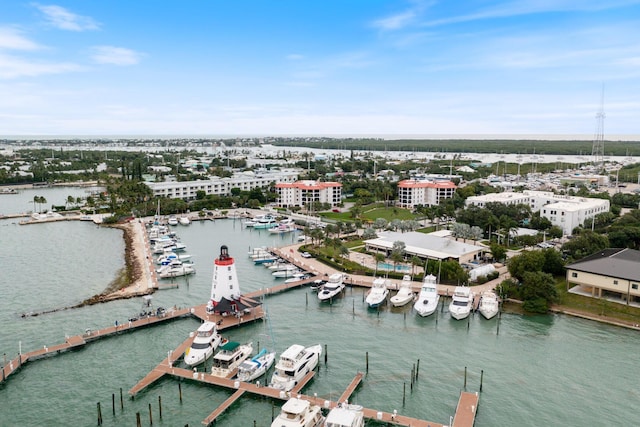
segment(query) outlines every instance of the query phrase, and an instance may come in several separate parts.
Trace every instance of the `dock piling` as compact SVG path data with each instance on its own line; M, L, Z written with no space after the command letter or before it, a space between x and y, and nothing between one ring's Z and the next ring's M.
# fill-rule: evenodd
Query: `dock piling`
M479 391L482 392L483 386L483 370L481 370L480 384Z
M149 416L149 425L153 425L152 414L152 407L151 403L148 404Z
M182 391L181 384L179 381L178 385L179 391L179 400L182 405Z
M365 359L366 364L365 362L366 368L366 373L368 373L369 365L369 354L367 350L366 354Z
M328 354L327 348L327 344L325 344L324 347L324 361L325 365L327 364Z
M140 412L137 412L136 415L136 427L141 427L141 421Z
M406 382L403 382L403 397L402 402L403 408L405 407L406 397Z
M466 392L467 384L467 368L465 365L464 372L464 389Z
M158 396L159 413L159 418L162 419L162 405L161 396Z
M112 393L112 413L114 417L115 415L115 393Z
M415 374L415 379L417 382L419 370L420 359L417 359L416 369Z
M121 410L123 410L123 392L122 388L119 389L120 393L120 398Z
M97 424L98 426L102 425L102 421L101 406L100 402L97 402Z

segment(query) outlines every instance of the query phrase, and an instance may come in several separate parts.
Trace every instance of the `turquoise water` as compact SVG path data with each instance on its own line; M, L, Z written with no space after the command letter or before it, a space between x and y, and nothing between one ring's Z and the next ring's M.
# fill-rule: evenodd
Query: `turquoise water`
M387 306L377 311L366 309L363 290L347 288L344 296L331 305L319 303L315 294L303 287L265 299L270 323L260 322L226 332L234 340L274 345L279 353L292 343L328 345L328 361L304 392L336 399L358 371L365 371L365 354L369 352L369 372L351 400L365 406L448 424L464 384L464 367L468 367L467 390L478 391L481 369L485 372L476 427L520 426L636 425L640 385L635 374L640 345L636 332L557 315L523 317L515 315L503 315L497 335L497 318L489 322L476 315L468 323L451 320L446 311L425 319L415 315L408 306L400 310ZM126 392L197 328L198 320L184 319L94 342L80 350L29 363L0 387L0 426L73 425L96 426L96 404L101 401L104 426L135 426L136 412L140 412L143 425L149 425L148 404L152 404L154 425L195 426L229 396L229 391L182 381L183 403L179 402L177 379L165 378L130 401ZM121 232L78 222L17 226L5 220L0 221L0 260L3 270L0 304L0 352L15 358L20 340L24 352L63 341L65 334L81 334L87 327L100 328L123 320L140 310L141 300L136 298L24 319L19 313L72 304L100 291L124 264ZM197 274L186 280L174 279L181 287L155 293L155 306L189 306L204 303L209 297L213 261L224 243L236 260L243 293L280 283L264 267L252 265L246 253L254 246L291 244L292 236L275 236L264 230L249 230L231 219L176 228L196 264ZM217 422L222 426L268 426L280 403L248 396L232 406ZM419 358L419 380L410 392L410 371ZM116 393L116 416L111 413L111 394ZM162 398L163 420L158 419L158 395ZM119 388L125 393L123 412L119 406ZM402 407L403 387L406 383L406 405Z
M378 264L378 269L383 270L388 270L393 271L394 269L394 265L390 263L380 262ZM411 267L403 265L396 265L395 267L395 271L398 272L407 272L411 270Z

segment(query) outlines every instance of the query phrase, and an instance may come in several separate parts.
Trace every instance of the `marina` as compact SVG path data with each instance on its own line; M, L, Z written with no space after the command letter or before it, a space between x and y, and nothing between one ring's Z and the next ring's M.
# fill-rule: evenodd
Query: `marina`
M327 347L318 369L302 391L306 397L318 397L319 403L340 401L345 388L359 371L364 377L348 401L373 410L364 414L375 423L378 411L397 420L421 419L437 421L431 425L448 425L465 392L479 391L481 369L485 373L481 409L476 415L475 426L557 424L582 425L594 419L620 423L632 422L633 400L623 397L637 392L637 386L623 373L633 368L625 361L638 350L634 332L565 316L502 316L499 335L495 333L498 319L487 321L473 314L463 322L450 320L446 308L425 319L412 313L411 306L395 307L388 305L374 312L366 307L362 291L348 282L342 296L330 304L320 303L304 284L291 283L268 289L265 284L274 284L268 270L245 257L248 240L252 245L285 246L293 243L291 236L274 240L274 235L265 231L244 229L239 222L228 220L222 223L204 222L180 229L181 238L200 262L197 276L175 279L181 286L154 294L154 303L163 306L195 307L201 311L186 313L172 321L156 322L154 327L115 332L114 319L121 319L118 328L129 326L126 320L140 307L139 297L26 319L15 318L13 310L6 305L0 319L6 332L20 327L21 334L2 334L0 341L8 363L15 359L20 339L24 354L65 341L64 336L83 336L87 327L94 331L113 328L113 334L58 357L51 357L25 366L0 387L0 407L14 407L7 419L10 424L36 425L43 420L60 420L60 408L69 408L77 425L96 425L96 402L102 402L104 415L112 394L123 388L127 391L164 361L170 350L177 361L189 343L185 340L201 320L207 316L205 305L211 285L211 261L219 250L209 242L213 235L218 246L226 241L236 258L243 294L264 302L262 306L273 328L278 354L294 342L297 331L303 330ZM136 412L148 423L148 405L162 395L162 423L198 425L222 407L213 419L230 426L245 426L255 420L259 426L268 426L282 399L247 398L259 395L232 388L204 386L193 378L193 370L180 367L186 377L161 374L113 415L104 416L104 425L134 424ZM91 240L91 233L108 233L112 238L100 234L105 256L121 260L122 246L120 233L71 222L62 222L3 230L8 245L17 237L25 241L38 238L44 231L63 242L70 229L89 232L79 238ZM261 319L226 317L225 335L238 342L267 341ZM609 378L595 383L590 371L605 357L616 357L620 362ZM69 296L57 295L39 283L50 308L65 303ZM82 284L90 279L94 262L86 248ZM69 292L87 292L74 289L74 270L67 269L63 276ZM571 410L574 399L592 400L589 409ZM610 395L594 401L589 398L598 387L607 387ZM72 385L54 396L46 390L72 380ZM36 307L28 299L17 300L20 313ZM11 276L7 279L21 282L29 290L31 276ZM419 378L412 383L411 367L420 359ZM320 326L329 324L343 325L329 334ZM387 358L390 348L402 349L402 355ZM19 409L38 404L38 415ZM52 251L46 242L39 242L35 250ZM544 415L534 424L530 418L532 410ZM237 394L242 396L223 409L224 402ZM116 262L111 273L103 270L99 275L109 277L119 267ZM582 357L578 367L574 362L577 347ZM52 263L48 271L55 276L57 265ZM554 396L566 400L561 406L555 403ZM180 404L178 387L187 405ZM372 328L379 340L369 339ZM500 350L500 361L496 360L496 345ZM96 362L107 356L109 364ZM154 422L159 418L154 402ZM109 250L109 242L118 243ZM10 254L2 251L5 261Z

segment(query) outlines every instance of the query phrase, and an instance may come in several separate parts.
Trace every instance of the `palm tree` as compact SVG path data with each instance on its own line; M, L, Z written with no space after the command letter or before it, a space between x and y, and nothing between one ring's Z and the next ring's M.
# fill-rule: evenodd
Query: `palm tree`
M415 267L422 264L422 260L417 256L415 255L411 257L410 261L412 265L412 277L415 276Z
M378 264L384 261L385 260L385 256L381 253L377 253L374 255L375 263L375 271L374 276L378 276L377 275Z

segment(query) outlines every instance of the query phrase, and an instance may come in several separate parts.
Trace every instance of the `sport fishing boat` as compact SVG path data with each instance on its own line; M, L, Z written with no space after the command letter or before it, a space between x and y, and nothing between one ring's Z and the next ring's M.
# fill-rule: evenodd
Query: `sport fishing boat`
M275 360L275 352L269 352L265 349L262 349L258 354L249 360L245 360L239 365L238 370L237 378L241 381L249 382L262 376L272 367Z
M499 311L499 300L497 294L491 290L486 291L482 292L480 299L478 310L486 319L490 319L497 315Z
M318 299L321 301L328 301L342 292L346 285L343 282L345 276L341 273L335 273L330 276L328 281L323 285L322 289L318 291Z
M405 274L400 284L398 292L393 296L390 299L391 304L395 307L400 307L406 305L414 299L415 295L413 291L412 286L411 276Z
M414 308L419 315L423 317L429 316L436 311L440 297L437 290L436 277L432 275L427 275L424 279L422 287L414 305Z
M388 286L389 280L384 278L375 278L373 282L370 290L366 297L365 301L370 308L376 308L386 302L387 297L389 293Z
M469 287L457 286L454 292L451 303L449 305L449 311L452 317L457 320L461 320L467 318L471 311L473 303L473 294Z

